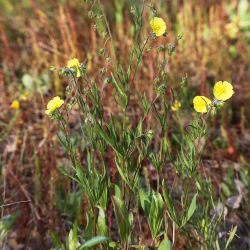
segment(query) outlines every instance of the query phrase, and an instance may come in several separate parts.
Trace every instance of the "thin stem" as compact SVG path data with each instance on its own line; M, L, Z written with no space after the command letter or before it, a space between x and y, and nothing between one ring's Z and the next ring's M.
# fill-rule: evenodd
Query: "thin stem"
M82 92L81 94L81 89L78 87L76 79L74 74L72 74L74 73L70 71L71 73L74 84L77 91L78 96L77 100L79 105L82 109L83 111L85 110L84 105L84 103L81 97L83 94Z
M157 172L157 191L159 194L160 182L160 174L161 173Z
M145 41L142 47L141 49L140 47L140 53L137 57L136 65L134 74L132 79L132 83L134 83L135 77L136 77L139 65L142 60L142 58L143 52L148 42L150 37L152 36L150 34Z
M74 167L75 169L76 167L76 160L75 156L72 151L71 147L70 143L71 144L68 132L66 128L66 122L63 116L60 116L64 119L60 120L61 128L61 129L63 132L64 133L67 144L67 152L71 160Z
M173 247L175 243L175 222L173 222Z
M112 34L111 31L107 18L104 11L103 6L100 0L97 1L100 7L102 14L104 18L105 23L108 31L109 37L110 37L112 50L111 49L114 58L115 60L115 64L117 63L117 59L115 51L115 47Z

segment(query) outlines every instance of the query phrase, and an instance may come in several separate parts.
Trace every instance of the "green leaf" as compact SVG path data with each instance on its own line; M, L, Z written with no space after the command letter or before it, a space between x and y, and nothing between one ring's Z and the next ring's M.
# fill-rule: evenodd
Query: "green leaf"
M79 180L67 172L64 168L65 167L59 167L59 171L64 175L70 178L80 184L81 184Z
M164 203L161 195L158 193L153 192L151 195L150 204L150 209L148 219L149 224L151 232L152 235L154 239L157 237L160 231L162 225L163 219L163 213Z
M123 161L119 160L119 158L115 157L115 161L117 169L120 175L124 181L129 187L131 190L132 188L132 187L128 177L126 171L122 171L124 170L120 167L120 162L121 162Z
M138 191L140 192L139 193L140 203L147 217L148 217L150 209L150 203L147 193L142 189Z
M106 242L108 239L107 237L101 236L96 236L91 239L85 242L79 249L80 250L82 250L93 247L99 244Z
M60 241L58 237L55 233L56 232L50 231L50 235L52 242L54 246L60 249L65 249L63 245Z
M146 193L142 188L139 192L140 202L143 209L147 218L151 233L154 239L157 237L160 231L162 224L163 220L163 216L164 202L161 195L160 194L153 191Z
M171 243L168 238L166 234L164 234L164 238L160 244L158 248L158 250L171 250Z
M222 183L221 186L224 193L228 198L231 194L230 190L227 184L226 183Z
M139 137L142 135L142 120L141 118L137 126L136 131L136 136Z
M108 245L110 249L119 250L120 248L118 244L119 243L117 243L113 241L111 243L110 241Z
M187 214L186 212L183 219L182 217L182 223L181 227L183 227L190 219L194 213L196 209L196 200L198 193L196 193L192 199L192 200L188 209Z
M196 193L193 198L191 202L190 206L188 210L187 217L187 221L191 218L196 209L196 199L198 194Z
M22 78L22 82L26 90L31 91L35 90L34 89L34 85L33 78L28 74L24 74Z
M117 82L113 74L111 72L111 74L113 81L112 81L116 89L120 96L120 98L122 101L123 108L126 108L128 104L128 97L126 93L125 92L124 88L121 84Z
M237 226L235 226L231 231L230 229L229 237L226 244L225 248L226 250L233 239L235 235L237 230Z
M118 228L119 228L119 232L122 242L126 242L128 239L130 234L131 228L130 218L129 213L123 201L118 198L114 196L113 195L112 200L113 204Z
M79 244L77 233L78 229L76 222L73 227L73 230L71 229L68 236L68 249L71 250L76 250Z
M90 211L86 213L86 226L84 230L84 234L86 239L88 239L92 237L93 237L94 225L94 221L92 217L92 212Z
M115 184L114 183L115 192L115 196L120 199L122 199L121 189L120 189L119 185Z
M105 211L99 206L97 206L99 210L99 212L97 220L97 234L101 236L108 236L108 228L106 224Z
M76 164L76 170L75 168L76 172L76 175L80 182L81 183L83 183L85 177L83 173L83 171L80 165L78 164Z
M119 153L117 149L116 145L114 141L104 130L96 120L95 124L95 128L97 135L98 133L100 137L101 135L101 137L107 144L111 146L116 153Z
M218 240L217 238L215 243L216 245L216 250L220 250L220 246Z
M126 177L124 172L118 164L116 166L119 173L122 178L129 187L130 185L130 184L127 177Z
M164 179L162 183L163 191L163 195L165 203L167 207L167 211L169 216L173 222L174 222L178 225L179 224L177 219L174 205L172 198L168 192L167 191L165 187L165 182Z

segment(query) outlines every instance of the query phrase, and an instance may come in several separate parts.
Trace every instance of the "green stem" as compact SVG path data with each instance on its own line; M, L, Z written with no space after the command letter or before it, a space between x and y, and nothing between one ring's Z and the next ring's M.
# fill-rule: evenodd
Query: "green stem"
M76 158L73 152L72 151L70 143L70 140L68 132L66 128L66 122L63 116L61 116L62 118L62 120L60 120L61 125L61 129L65 137L67 145L67 152L71 160L74 167L75 169L76 167Z
M115 60L115 64L117 64L117 58L116 54L115 47L114 43L113 38L109 24L106 16L105 13L103 6L100 0L97 1L99 6L100 6L101 11L104 18L104 19L108 32L111 42L111 50L113 55L112 55Z
M95 208L96 207L92 206L93 221L93 236L96 236L96 217Z
M159 194L160 182L160 172L157 172L157 191Z
M143 52L149 40L149 39L151 36L149 35L146 40L142 47L143 48L138 48L140 49L140 53L137 57L136 65L134 74L132 79L132 83L134 83L135 77L136 77L139 65L142 60L142 58Z

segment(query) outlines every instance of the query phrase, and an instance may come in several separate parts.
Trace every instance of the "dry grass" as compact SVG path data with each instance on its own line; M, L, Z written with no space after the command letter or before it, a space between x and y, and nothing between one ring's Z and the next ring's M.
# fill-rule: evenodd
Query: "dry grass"
M10 233L9 244L15 249L21 244L27 249L47 249L50 244L48 229L60 232L61 237L68 230L67 217L58 205L58 197L61 191L62 198L70 199L66 191L72 184L59 173L57 167L68 163L55 138L56 126L50 123L44 113L48 98L55 93L64 95L66 83L59 77L57 71L49 72L50 66L63 67L69 58L76 57L85 62L92 75L97 77L101 86L101 79L95 69L100 65L108 70L113 67L115 58L111 57L111 62L107 64L105 59L98 54L98 50L103 47L103 41L93 27L93 20L88 18L89 7L81 1L75 0L63 2L59 1L32 0L20 2L2 0L0 4L0 39L1 43L0 94L0 104L1 108L0 121L1 143L0 147L1 185L1 204L11 204L2 208L2 216L17 213L17 219ZM221 114L220 121L212 121L211 139L205 147L203 173L210 177L218 191L218 197L223 192L221 184L225 182L230 172L235 178L241 175L241 170L249 171L250 151L249 108L250 98L250 60L249 31L239 30L235 38L229 38L227 26L231 17L227 12L228 2L237 9L237 1L184 1L169 1L162 8L161 1L152 1L167 22L169 36L163 42L174 42L178 33L184 37L176 44L176 52L167 65L169 72L169 85L177 90L183 76L188 75L189 97L195 93L208 94L214 82L221 79L226 79L234 84L236 94L231 103ZM128 8L124 7L124 23L118 24L116 20L114 6L111 1L105 1L104 5L118 51L118 60L125 64L128 60L127 51L131 44L133 29ZM151 99L154 86L154 78L158 70L155 62L158 54L146 53L144 67L140 69L138 78L131 87L135 92L143 89ZM250 216L249 193L247 193L239 210L230 211L229 221L234 219L240 226L240 235L247 238L250 224L245 220ZM37 85L26 101L21 101L21 107L19 111L10 110L9 106L13 99L18 99L25 89L21 82L24 74L30 74ZM106 102L107 113L116 112L116 106L108 86L103 89ZM186 239L178 239L180 243L179 249L183 249ZM40 81L48 90L41 92ZM149 173L149 181L153 181L154 173ZM83 224L84 222L83 212L78 213ZM145 34L149 28L146 21L144 30ZM145 11L145 20L149 18L149 12ZM136 114L136 107L130 114ZM73 127L78 121L72 120ZM185 100L187 107L192 105ZM108 51L112 54L110 45ZM170 92L166 98L171 98ZM112 223L112 218L110 218L110 228ZM175 122L174 118L169 122ZM82 207L84 211L84 200Z

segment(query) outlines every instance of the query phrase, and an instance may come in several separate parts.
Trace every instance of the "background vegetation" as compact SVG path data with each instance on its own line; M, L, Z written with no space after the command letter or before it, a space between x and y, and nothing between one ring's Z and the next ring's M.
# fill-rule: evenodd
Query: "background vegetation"
M122 117L122 112L114 97L114 88L105 82L106 78L100 76L108 74L116 64L128 65L130 59L128 53L134 43L137 28L134 24L133 5L142 7L142 1L105 0L92 2L83 0L59 1L34 0L12 1L0 0L0 39L1 43L0 92L0 102L1 108L0 125L1 209L0 238L1 244L16 249L49 249L55 245L52 241L52 234L64 243L75 222L82 231L88 223L85 215L89 208L88 199L85 194L74 181L64 175L59 169L69 169L71 162L56 137L59 127L56 121L52 121L44 114L48 100L55 95L66 97L69 83L66 77L61 77L56 69L66 66L68 60L75 57L84 63L91 79L95 79L101 95L105 118L111 115ZM215 212L224 206L223 215L217 229L212 232L205 232L213 213L212 209L204 210L205 220L194 217L188 228L173 236L173 223L169 221L167 233L171 242L175 241L175 249L198 248L200 241L213 233L224 242L228 237L227 233L237 225L237 232L231 245L233 249L250 249L250 204L249 200L250 182L250 132L249 128L250 106L250 45L250 27L249 4L247 0L214 1L190 0L176 1L150 0L143 13L141 35L142 40L150 31L149 22L155 10L167 23L167 36L159 38L150 44L151 48L144 51L143 61L138 70L138 74L130 86L130 103L127 115L131 127L135 127L139 122L140 113L138 101L142 99L138 92L145 94L150 101L154 100L155 87L159 80L159 62L162 58L158 50L152 48L162 45L166 46L168 57L164 70L167 75L168 91L164 94L169 106L173 101L173 96L181 102L180 111L170 113L167 117L168 127L166 133L173 142L171 146L173 152L177 152L193 116L192 99L197 94L209 96L216 81L226 80L234 85L235 95L208 123L208 135L199 142L202 149L202 160L198 167L200 181L202 192L197 203L201 203L208 198L207 194L212 194ZM181 211L180 201L186 185L193 188L190 201L194 198L196 185L189 179L176 178L176 170L169 162L163 166L159 181L166 180L178 205L176 211ZM156 243L152 239L152 231L147 220L147 211L141 207L136 213L141 228L135 228L136 236L145 245L154 247ZM143 185L158 191L159 179L153 161L144 161L140 174L144 179ZM118 238L117 218L112 208L111 192L108 199L106 224L109 235L115 242ZM111 184L117 184L121 179L115 164L115 156L113 150L106 150L105 161ZM81 134L79 108L74 108L67 117L73 140L77 141ZM147 131L152 128L156 131L161 129L152 113L146 118L147 125L143 129ZM151 142L156 150L162 138L160 134ZM19 100L20 107L11 107L13 100ZM204 232L197 236L196 231ZM200 225L199 229L191 225ZM79 157L85 158L85 153Z

